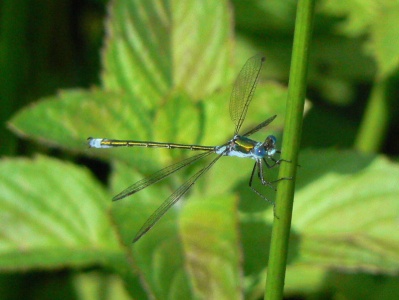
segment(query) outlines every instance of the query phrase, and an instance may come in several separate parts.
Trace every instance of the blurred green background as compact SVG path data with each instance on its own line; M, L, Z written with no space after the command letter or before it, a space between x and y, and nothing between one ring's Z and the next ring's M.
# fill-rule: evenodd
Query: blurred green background
M104 33L104 22L106 1L18 1L1 1L1 32L0 39L1 66L0 70L1 78L0 95L2 103L1 118L2 122L1 135L2 144L0 151L4 155L28 154L37 150L37 145L16 139L16 136L7 129L6 124L12 114L31 102L37 101L41 97L52 95L61 89L75 87L89 87L99 83L100 57L100 50Z
M399 39L398 8L370 1L369 8L354 1L319 1L315 21L313 43L310 55L308 94L311 106L304 120L302 140L302 149L355 149L362 152L384 154L396 162L399 151L398 92ZM109 165L96 160L90 160L73 151L62 151L57 147L48 147L51 143L43 143L24 138L27 134L18 130L10 131L8 123L15 113L37 101L69 88L92 88L100 85L101 58L105 32L104 26L108 2L97 0L73 0L43 1L3 0L0 4L0 90L1 108L0 149L3 159L20 156L29 157L39 153L89 167L105 185L110 171ZM263 77L287 86L295 17L296 1L236 1L228 2L233 9L234 35L233 61L243 62L257 52L265 52L267 59ZM67 264L64 269L61 262L54 269L50 266L23 270L5 266L0 267L0 298L7 299L129 299L119 278L89 263L76 269ZM293 286L287 286L287 299L396 299L398 292L397 268L390 273L386 269L362 272L355 268L351 271L340 272L339 268L328 273L318 269L314 271L307 269L295 274L308 274L300 290L300 278L295 278ZM245 297L255 299L262 293L251 288L251 282L246 282ZM241 66L237 62L235 75Z

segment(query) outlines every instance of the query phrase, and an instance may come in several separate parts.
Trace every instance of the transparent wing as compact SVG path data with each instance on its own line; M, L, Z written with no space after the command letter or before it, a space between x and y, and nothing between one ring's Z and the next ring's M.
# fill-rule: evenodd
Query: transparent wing
M205 167L200 170L196 173L188 180L182 185L171 195L165 200L162 204L147 220L136 235L133 241L133 244L140 239L145 233L149 231L162 216L167 212L169 208L179 200L194 184L201 176L209 170L224 153L220 154Z
M253 97L254 92L258 81L260 71L262 67L263 63L266 58L259 54L250 58L245 64L239 74L235 82L232 92L230 100L230 116L236 127L235 130L235 134L237 134L242 125L244 120L250 103Z
M197 161L209 155L214 153L214 151L208 151L188 158L184 160L164 168L156 172L150 176L139 181L130 186L114 197L112 201L117 201L133 194L151 185L158 182L167 177L173 173L187 166L192 164Z
M258 131L269 124L275 119L277 115L275 115L271 117L258 125L249 131L242 135L243 136L249 136Z

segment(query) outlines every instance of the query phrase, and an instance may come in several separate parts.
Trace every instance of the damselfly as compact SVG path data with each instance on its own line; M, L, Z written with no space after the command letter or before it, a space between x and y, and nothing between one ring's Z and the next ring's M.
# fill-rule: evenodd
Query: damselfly
M151 229L154 225L167 211L176 202L192 187L199 178L203 175L223 156L234 156L242 158L250 158L256 160L250 177L249 184L250 188L260 197L274 205L274 203L269 200L252 186L255 171L263 186L275 187L271 184L283 179L279 179L272 181L266 181L263 174L264 164L268 168L272 168L284 160L276 160L273 156L277 153L281 152L275 149L276 139L273 135L269 135L264 142L258 142L249 138L249 136L271 123L277 117L275 115L269 118L244 134L239 135L238 133L243 123L250 103L253 97L258 81L260 72L265 59L260 55L255 55L246 62L239 74L235 82L230 99L230 116L235 125L234 137L221 146L209 146L169 143L144 141L122 140L118 140L102 138L88 138L89 147L98 148L127 147L143 147L154 148L183 149L201 151L203 152L162 169L150 176L135 183L124 190L113 198L114 201L122 199L164 179L175 172L213 154L218 155L209 164L202 168L193 175L171 195L162 204L147 220L138 232L133 241L134 242L138 241L143 235Z

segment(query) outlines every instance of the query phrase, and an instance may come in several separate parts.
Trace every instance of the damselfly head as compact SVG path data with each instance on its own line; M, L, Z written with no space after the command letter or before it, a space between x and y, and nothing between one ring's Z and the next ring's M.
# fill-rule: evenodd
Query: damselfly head
M263 144L263 146L268 156L273 156L276 152L275 146L277 141L276 137L272 135L269 135L265 140L265 141Z

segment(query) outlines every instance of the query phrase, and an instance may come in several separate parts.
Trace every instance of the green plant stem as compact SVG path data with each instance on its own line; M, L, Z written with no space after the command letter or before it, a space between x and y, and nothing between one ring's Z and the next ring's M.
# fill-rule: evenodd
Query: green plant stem
M376 152L380 149L385 137L389 122L389 101L388 97L389 91L389 85L388 80L381 80L374 84L366 110L362 121L360 127L358 135L355 141L354 148L360 151L370 153Z
M298 162L298 155L300 143L301 131L306 89L306 85L308 58L313 22L315 0L298 0L293 49L288 91L287 110L285 120L285 128L282 146L282 158L292 162L282 162L280 167L279 178L295 178L295 175ZM295 180L282 180L279 184L276 199L276 208L275 213L277 217L274 221L272 233L265 294L265 299L283 299L283 294L286 264L292 212Z

